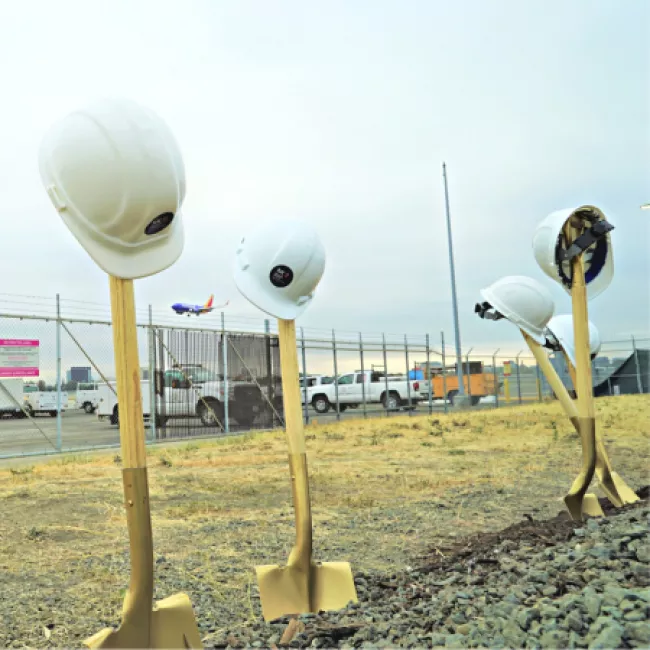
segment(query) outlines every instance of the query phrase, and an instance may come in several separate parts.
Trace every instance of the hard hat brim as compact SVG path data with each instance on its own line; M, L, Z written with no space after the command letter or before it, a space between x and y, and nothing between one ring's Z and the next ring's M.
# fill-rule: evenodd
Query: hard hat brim
M138 279L154 275L172 266L179 258L183 250L185 236L180 210L169 227L170 231L165 236L152 241L145 246L139 246L130 251L122 251L109 247L96 238L91 237L85 229L79 226L79 221L66 211L59 213L67 227L95 263L107 274L120 279Z
M283 297L281 289L264 289L254 277L240 266L235 259L234 268L234 278L238 291L250 302L260 310L278 319L287 320L294 320L303 313L312 301L308 300L300 305Z

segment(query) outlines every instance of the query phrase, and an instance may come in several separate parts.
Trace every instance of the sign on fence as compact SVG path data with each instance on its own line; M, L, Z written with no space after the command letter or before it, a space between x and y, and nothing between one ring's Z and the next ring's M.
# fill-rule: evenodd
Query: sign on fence
M512 372L511 361L504 361L503 368L503 372L504 376L511 376Z
M11 339L0 339L0 377L39 377L39 340Z

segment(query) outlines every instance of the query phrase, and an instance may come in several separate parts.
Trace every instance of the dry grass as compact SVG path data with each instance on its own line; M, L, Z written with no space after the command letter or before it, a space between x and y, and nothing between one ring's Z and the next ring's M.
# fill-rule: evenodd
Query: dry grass
M496 529L519 519L525 511L553 516L562 506L560 500L578 471L580 456L578 439L557 403L425 417L403 416L372 420L350 420L307 429L317 556L323 559L352 561L356 570L401 567L418 551L450 537L482 528ZM149 450L149 459L155 550L176 564L189 580L209 584L218 598L244 606L245 615L253 615L250 598L254 564L284 561L292 541L292 517L284 435L280 431L207 442L175 444ZM91 556L111 556L126 549L126 533L121 500L120 458L116 453L97 452L57 459L43 464L0 468L0 569L17 576L27 569L32 575L66 573L80 593L104 599L104 609L118 607L124 583L123 571L113 571L109 561L70 578L70 564ZM635 489L646 482L650 443L650 402L645 395L597 399L597 416L614 466Z

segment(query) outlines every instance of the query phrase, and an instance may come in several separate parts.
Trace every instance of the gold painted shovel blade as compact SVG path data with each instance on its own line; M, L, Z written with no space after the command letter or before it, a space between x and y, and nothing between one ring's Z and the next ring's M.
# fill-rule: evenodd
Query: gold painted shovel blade
M271 565L257 566L256 570L264 619L268 621L291 615L341 609L345 607L351 602L358 602L351 566L348 562L311 563L309 574L297 566L287 566Z
M151 619L148 642L143 637L142 627L136 623L124 624L117 628L105 628L84 641L84 645L91 649L108 648L122 649L141 648L164 649L176 650L199 649L203 647L197 624L189 597L183 593L178 593L154 604Z

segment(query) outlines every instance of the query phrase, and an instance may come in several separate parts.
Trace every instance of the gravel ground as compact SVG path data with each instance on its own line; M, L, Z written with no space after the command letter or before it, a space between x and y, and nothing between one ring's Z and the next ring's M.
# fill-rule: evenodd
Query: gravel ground
M301 616L294 626L296 633L288 645L292 647L384 648L397 647L580 648L598 649L650 647L650 504L647 487L639 491L642 501L615 511L605 499L600 500L608 516L602 519L588 519L585 525L572 522L564 512L550 520L536 521L531 517L498 533L480 534L458 541L451 549L432 549L431 556L418 568L394 575L360 574L355 576L360 602L340 612ZM279 645L290 619L225 631L213 639L205 647L265 648Z

